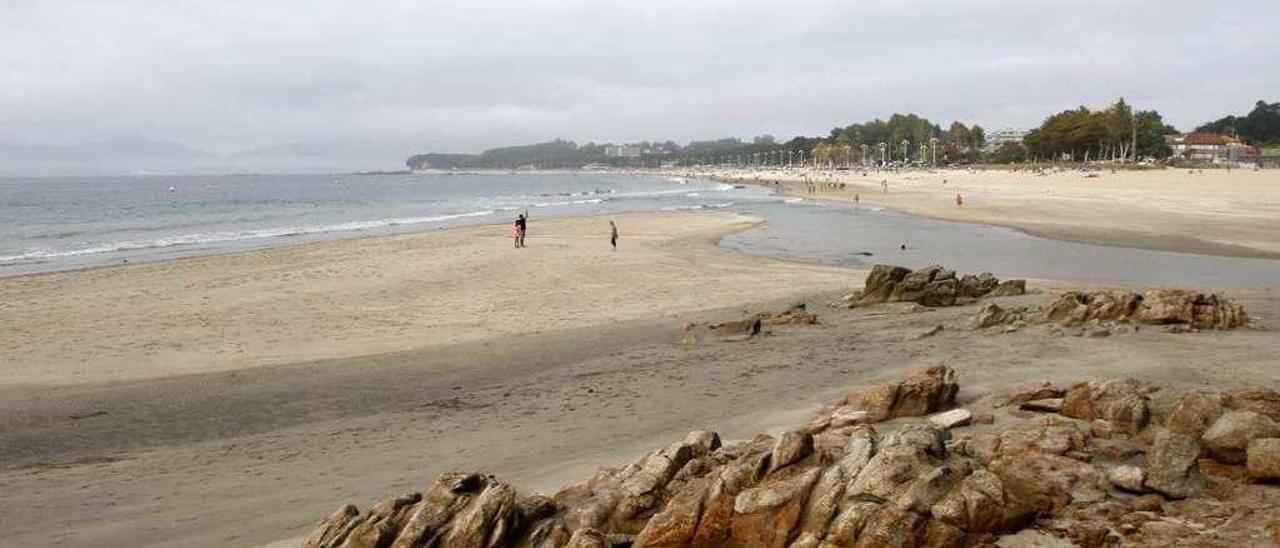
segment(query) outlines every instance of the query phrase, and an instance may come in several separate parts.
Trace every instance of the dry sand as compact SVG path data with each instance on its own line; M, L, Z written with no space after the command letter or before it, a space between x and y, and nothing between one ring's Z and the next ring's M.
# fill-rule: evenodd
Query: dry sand
M811 195L803 184L785 184L784 193L802 197L851 201L857 192L862 203L940 219L1005 226L1040 236L1085 243L1233 256L1280 258L1280 170L1206 170L1188 174L1187 170L1097 171L1092 179L1079 171L1052 171L1042 175L1027 171L942 169L930 171L780 171L723 170L711 172L714 176L749 181L830 181L847 183L844 190L821 189ZM956 193L963 197L963 207L956 206ZM882 182L888 180L888 193L883 191Z
M72 384L141 379L399 351L656 316L668 316L740 302L849 285L853 276L835 269L758 260L702 244L759 221L736 214L657 213L615 216L622 234L620 251L610 251L608 218L533 219L526 249L513 250L507 225L289 246L259 251L0 279L0 348L3 352L0 387L27 384Z
M711 245L717 236L755 222L732 214L618 215L623 247L608 251L604 218L534 221L528 250L512 251L504 226L304 245L250 253L0 280L4 366L0 405L0 546L239 546L297 537L343 501L367 506L393 492L421 490L436 474L458 468L487 470L528 489L547 490L589 474L598 465L624 462L700 427L734 438L797 424L824 401L851 386L894 377L921 365L944 362L961 371L962 400L990 388L1025 382L1133 375L1188 387L1210 383L1224 388L1280 385L1280 336L1257 330L1176 335L1150 330L1100 339L1064 337L1039 327L1005 335L966 329L976 305L923 312L896 304L853 311L824 307L862 278L860 272L751 258ZM780 308L801 297L821 316L819 326L780 327L744 343L680 344L681 326L687 322L740 318L745 312ZM1232 295L1265 321L1280 314L1280 296L1263 290ZM1030 304L1050 298L1041 293L1001 301ZM917 336L939 324L946 329L928 339ZM1062 288L1033 283L1038 292Z

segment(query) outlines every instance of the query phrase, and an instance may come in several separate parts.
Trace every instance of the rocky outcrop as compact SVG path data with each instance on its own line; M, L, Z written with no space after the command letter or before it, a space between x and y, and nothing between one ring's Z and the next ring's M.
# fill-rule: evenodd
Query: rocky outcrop
M1255 411L1230 407L1271 401L1265 393L1233 398L1212 391L1165 393L1134 379L1083 382L1066 391L1047 385L1008 397L998 426L971 426L972 412L955 406L956 372L940 366L919 371L900 381L852 391L813 422L798 430L724 444L713 432L696 431L625 466L602 469L590 479L547 496L523 494L492 476L465 472L444 473L423 493L394 497L363 512L347 504L320 522L304 543L307 548L516 547L781 547L984 546L996 544L1002 536L1027 529L1085 547L1127 545L1256 545L1280 510L1280 486L1263 484L1280 480L1280 439L1253 435L1263 430L1237 426L1271 420ZM1016 407L1048 399L1061 399L1060 414L1026 413ZM1247 467L1202 458L1241 447ZM1100 423L1115 423L1114 440L1094 436Z
M691 323L684 326L684 333L682 341L687 344L703 341L738 342L748 340L759 334L762 326L761 319L758 315L743 319L719 323L713 323L704 325Z
M817 315L807 311L806 303L797 303L786 310L778 313L765 313L760 316L762 326L784 325L788 324L801 325L811 325L817 323Z
M1241 305L1218 294L1207 294L1179 289L1157 289L1141 293L1122 291L1068 292L1061 295L1043 311L1041 320L1065 326L1078 326L1101 323L1128 323L1154 325L1180 325L1195 329L1230 329L1247 325L1249 318Z
M1250 319L1240 304L1217 294L1208 295L1179 289L1160 289L1141 293L1122 291L1068 292L1059 296L1047 306L1035 308L1021 307L1004 308L995 303L988 303L971 321L975 330L1001 326L1008 332L1029 324L1048 324L1063 328L1078 328L1077 334L1092 337L1104 337L1116 332L1135 331L1142 325L1158 325L1171 332L1206 329L1232 329L1250 325Z
M782 325L812 325L818 322L816 314L810 313L804 303L798 303L781 312L775 313L761 313L737 320L716 323L702 324L690 323L685 325L682 340L685 344L705 341L740 342L753 338L761 332L762 327Z
M1020 295L1025 293L1025 280L1010 280L1002 282L989 273L957 277L955 272L938 265L931 266L913 271L901 266L879 264L874 266L868 275L861 291L844 297L841 302L843 306L851 308L887 302L913 302L930 307L948 306L986 296Z
M1255 439L1280 437L1280 425L1263 415L1247 410L1233 410L1222 415L1204 432L1202 439L1205 447L1214 458L1220 461L1230 463L1245 463L1247 446Z
M864 422L878 422L895 418L922 416L952 407L958 387L955 371L945 366L936 366L919 371L902 381L852 390L846 394L836 412L850 413L859 412L865 413Z
M1247 472L1252 480L1262 482L1273 482L1280 481L1280 438L1263 438L1251 440L1247 449Z

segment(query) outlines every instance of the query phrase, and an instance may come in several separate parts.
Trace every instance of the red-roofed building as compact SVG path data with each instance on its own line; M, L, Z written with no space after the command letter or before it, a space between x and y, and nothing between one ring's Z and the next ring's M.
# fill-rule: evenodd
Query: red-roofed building
M1196 132L1172 137L1167 141L1173 151L1175 157L1187 160L1217 163L1229 160L1238 162L1246 147L1236 138L1232 136L1218 133Z

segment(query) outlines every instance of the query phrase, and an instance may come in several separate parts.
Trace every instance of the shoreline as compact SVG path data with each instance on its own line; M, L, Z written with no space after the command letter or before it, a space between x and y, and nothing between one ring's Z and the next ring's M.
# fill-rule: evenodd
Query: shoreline
M1182 204L1175 210L1158 206L1143 210L1130 203L1119 206L1099 203L1106 197L1083 199L1079 196L1030 199L1026 196L1008 197L1006 202L976 204L968 198L962 211L952 205L953 195L939 188L921 188L926 179L942 179L972 174L971 183L980 184L984 177L1003 177L982 194L983 198L1006 199L998 194L1011 186L1004 180L1014 178L1018 172L998 170L946 170L878 172L867 169L868 177L857 176L861 171L840 171L812 170L807 168L783 171L725 169L696 172L652 172L656 174L681 174L725 183L750 184L776 189L779 195L813 200L851 203L855 192L861 194L862 202L897 213L953 222L1002 227L1036 237L1085 244L1210 256L1280 260L1280 244L1267 239L1266 215L1280 215L1280 173L1264 172L1234 175L1239 178L1276 179L1271 195L1259 199L1266 212L1253 214L1259 221L1231 217L1231 212L1213 211L1219 218L1198 218ZM1214 224L1219 221L1241 224L1240 229L1249 231L1255 245L1205 239L1181 223L1211 234L1231 230ZM1140 215L1134 222L1100 224L1097 217L1080 209L1098 207L1096 214L1113 216ZM1178 178L1184 175L1176 170L1120 172L1119 177L1129 176ZM814 193L806 192L807 180L820 184L824 182L845 183L846 189L819 189ZM1164 229L1176 225L1183 233L1158 233L1137 228L1138 220ZM1041 212L1060 217L1057 222L1030 220L1032 214ZM871 178L887 179L892 186L888 197ZM1034 190L1052 191L1048 184ZM1261 241L1275 249L1259 247ZM1020 206L1029 208L1027 212L1016 211Z
M981 304L925 310L900 303L847 311L825 306L859 284L864 271L767 259L716 245L722 235L754 226L761 220L730 212L704 210L547 219L535 224L527 251L513 251L503 225L338 240L0 282L0 298L21 285L32 292L1 300L42 313L73 311L20 326L26 333L54 332L44 344L68 344L94 363L111 358L113 348L165 348L165 340L185 343L134 376L48 384L0 384L0 457L18 468L0 468L0 521L16 524L8 539L29 545L58 540L62 545L199 546L256 545L305 535L318 519L346 500L366 508L389 493L418 491L436 475L454 469L481 469L521 486L545 492L586 477L599 465L623 464L696 428L714 429L729 439L779 431L846 389L933 363L949 363L966 376L962 400L981 390L1049 379L1066 385L1085 375L1154 375L1190 387L1210 381L1243 388L1280 375L1271 365L1280 341L1264 331L1170 335L1155 329L1108 338L1064 337L1039 328L1004 334L969 329ZM775 326L748 342L687 344L680 342L684 324L729 321L755 312L780 310L799 299L819 316L819 324ZM328 354L321 359L261 360L252 367L188 367L229 342L265 342L251 356L295 344L323 351L332 338L346 352L372 330L390 335L381 351ZM1042 305L1052 292L1090 284L1032 280L1030 295L993 299L1003 306ZM1280 295L1252 290L1231 294L1263 318L1280 317ZM623 248L609 252L602 230L604 217L619 220ZM203 331L243 326L243 331L199 345ZM512 330L512 313L531 324ZM1208 361L1230 364L1205 370ZM65 288L46 283L68 278Z
M0 278L0 302L9 303L6 313L22 320L0 335L10 365L0 378L0 386L71 385L379 354L439 344L586 326L604 322L717 308L723 302L853 285L856 270L790 262L747 254L713 244L725 235L758 225L759 219L727 212L654 212L551 218L533 225L527 250L511 250L505 224L302 243L259 250ZM621 252L611 252L604 237L595 235L606 218L618 220L622 230ZM793 283L753 287L752 278L764 275ZM707 263L692 276L687 269L692 260ZM459 278L464 272L487 273L482 277Z

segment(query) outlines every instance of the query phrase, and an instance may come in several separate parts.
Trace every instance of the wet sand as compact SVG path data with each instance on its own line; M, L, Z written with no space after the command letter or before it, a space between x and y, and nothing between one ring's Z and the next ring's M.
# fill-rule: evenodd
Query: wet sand
M852 201L857 193L861 203L939 219L1010 227L1041 237L1092 244L1241 257L1280 258L1280 170L1206 170L1193 173L1175 169L1135 171L1096 171L1093 178L1076 171L1051 172L1041 175L1026 171L940 169L901 172L805 170L710 170L703 174L725 180L756 181L783 181L783 194L808 198ZM816 193L807 192L806 181L846 183L844 190L818 188ZM963 197L963 206L956 206L956 193ZM882 181L888 181L888 192L884 192Z

